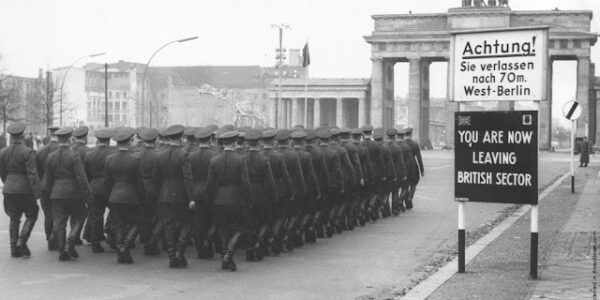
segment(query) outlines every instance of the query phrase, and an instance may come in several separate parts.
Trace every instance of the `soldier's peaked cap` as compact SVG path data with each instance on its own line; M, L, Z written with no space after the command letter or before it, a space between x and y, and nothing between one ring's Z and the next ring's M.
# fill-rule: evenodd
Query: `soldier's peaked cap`
M346 127L342 127L341 129L340 127L340 134L350 134L351 130L351 129Z
M205 128L209 130L214 133L219 127L219 126L215 124L212 124L205 127Z
M359 128L355 128L351 129L350 133L353 135L360 135L362 134L362 130Z
M193 137L194 136L197 129L196 127L185 127L184 131L184 135L189 137Z
M292 132L291 137L294 139L302 139L306 138L307 135L305 131L301 130L296 131Z
M237 131L233 130L232 131L228 131L220 135L219 139L224 140L230 139L237 138L239 134Z
M199 130L195 132L194 136L198 139L204 139L208 138L213 135L213 131L211 128L207 127L204 128Z
M291 136L291 131L286 129L280 129L282 130L278 130L275 138L276 138L277 141L283 141L288 140Z
M159 132L157 129L153 128L143 128L142 130L138 132L139 135L142 140L146 141L150 141L154 140L158 137L159 133Z
M373 138L378 139L380 139L384 137L384 132L383 128L375 128L373 131Z
M56 137L57 136L70 136L72 134L73 130L71 127L63 127L59 129L55 132Z
M373 131L373 127L370 125L365 125L361 128L364 133L371 133L369 132Z
M51 126L47 128L49 129L48 130L52 133L59 129L59 127L57 126Z
M114 130L110 128L97 128L94 133L96 138L101 140L105 140L109 139L113 136L114 132Z
M22 123L14 123L10 125L9 125L7 129L7 132L12 135L18 135L23 134L26 128L26 125Z
M406 129L404 128L399 129L397 131L397 135L404 135L406 133Z
M258 140L263 136L262 132L259 130L249 130L245 135L245 139L249 141L253 141Z
M233 131L235 130L235 127L234 126L230 124L227 124L223 126L223 128L227 128L228 130Z
M317 134L318 138L325 139L331 138L332 135L330 130L327 128L322 128L318 130Z
M262 135L262 139L271 139L275 137L277 133L276 131L272 129L268 129L268 130L263 131Z
M185 129L185 127L181 125L171 125L173 126L169 126L165 131L165 134L167 137L179 135L183 133Z
M409 127L405 129L405 134L411 134L413 130L413 128L411 127Z
M135 129L134 129L130 127L119 127L115 129L115 134L113 135L113 139L118 142L120 142L125 141L129 139L136 133Z
M72 136L77 137L75 138L82 137L83 137L87 135L89 131L89 128L86 126L81 126L73 130Z
M393 128L389 128L391 129L387 129L386 134L386 135L391 136L395 136L397 134L397 130Z
M317 131L313 129L310 129L306 130L306 140L315 140L313 139L317 138Z
M341 133L339 128L335 127L332 127L330 130L330 132L332 136L336 136L340 134Z

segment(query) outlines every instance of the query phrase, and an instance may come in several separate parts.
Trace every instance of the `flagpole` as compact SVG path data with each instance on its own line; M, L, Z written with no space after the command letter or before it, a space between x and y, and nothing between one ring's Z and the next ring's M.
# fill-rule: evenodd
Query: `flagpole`
M308 85L307 83L308 79L308 67L307 65L304 69L304 85L305 89L304 91L305 95L304 104L304 122L305 128L309 129L308 122L308 101L307 103Z

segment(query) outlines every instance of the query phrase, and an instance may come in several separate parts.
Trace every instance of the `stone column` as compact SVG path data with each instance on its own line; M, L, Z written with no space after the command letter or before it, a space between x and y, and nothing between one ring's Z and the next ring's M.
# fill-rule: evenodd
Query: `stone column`
M409 58L409 95L407 103L408 109L408 127L413 127L413 137L420 137L421 103L421 61L420 56L416 58ZM419 141L421 145L424 142Z
M343 102L343 98L336 98L336 126L340 128L344 126L344 121Z
M583 136L588 136L588 138L595 135L595 128L589 126L589 120L594 117L594 112L589 110L590 92L590 56L577 56L577 87L576 98L580 103L582 110L582 115L577 121L577 129L576 136L580 137Z
M538 148L543 149L549 149L553 146L551 143L552 139L552 75L553 59L549 57L548 66L547 98L546 101L540 101L538 107L538 119L539 127Z
M299 99L295 98L293 98L289 100L292 102L291 109L291 127L296 125L299 124L298 119L299 109L298 111L299 104L298 106Z
M275 127L276 119L276 98L272 99L270 99L269 104L269 126L274 127Z
M319 127L321 125L320 118L321 114L320 103L320 99L318 98L314 98L314 106L313 121L314 123L313 128Z
M371 58L372 62L371 92L371 107L370 111L371 117L371 125L375 127L381 127L383 118L383 104L384 98L383 91L384 93L383 84L383 68L382 70L383 58L374 57L376 58Z
M358 98L358 126L359 128L365 125L366 116L365 115L365 99L363 98Z

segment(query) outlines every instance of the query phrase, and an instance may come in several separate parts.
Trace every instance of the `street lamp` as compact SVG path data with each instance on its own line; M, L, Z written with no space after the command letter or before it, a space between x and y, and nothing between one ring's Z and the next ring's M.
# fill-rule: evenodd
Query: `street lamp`
M89 58L101 56L107 54L104 52L100 53L99 53L88 55L83 56L74 61L68 68L63 77L62 82L60 88L60 103L59 107L60 111L59 110L60 121L59 123L62 128L63 123L62 120L63 120L62 116L63 112L63 87L67 76L73 66L78 62L84 58Z
M277 128L281 125L283 125L282 129L286 126L283 123L283 116L280 124L278 124L279 114L279 108L281 97L281 93L282 93L281 89L283 68L285 58L285 50L282 45L283 37L283 30L292 28L288 25L282 23L280 24L272 24L271 27L275 29L278 29L279 33L279 48L276 49L276 67L278 70L278 89L275 106L275 128ZM283 108L283 105L280 106Z
M156 50L152 55L145 66L145 67L142 79L141 100L141 110L142 120L141 125L143 125L145 120L144 116L145 108L145 81L148 68L152 60L156 54L164 48L172 44L177 43L181 43L197 39L199 36L195 36L182 39L172 41L165 44ZM149 126L152 127L152 103L150 103L149 108Z

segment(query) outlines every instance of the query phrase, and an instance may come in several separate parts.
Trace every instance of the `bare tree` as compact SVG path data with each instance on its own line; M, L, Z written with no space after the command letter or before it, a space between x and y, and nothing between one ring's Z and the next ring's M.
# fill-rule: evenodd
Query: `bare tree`
M17 121L21 119L17 116L23 106L23 102L20 96L20 86L19 81L10 76L4 75L0 77L0 118L2 119L3 129L3 134L6 135L6 129L8 121Z

